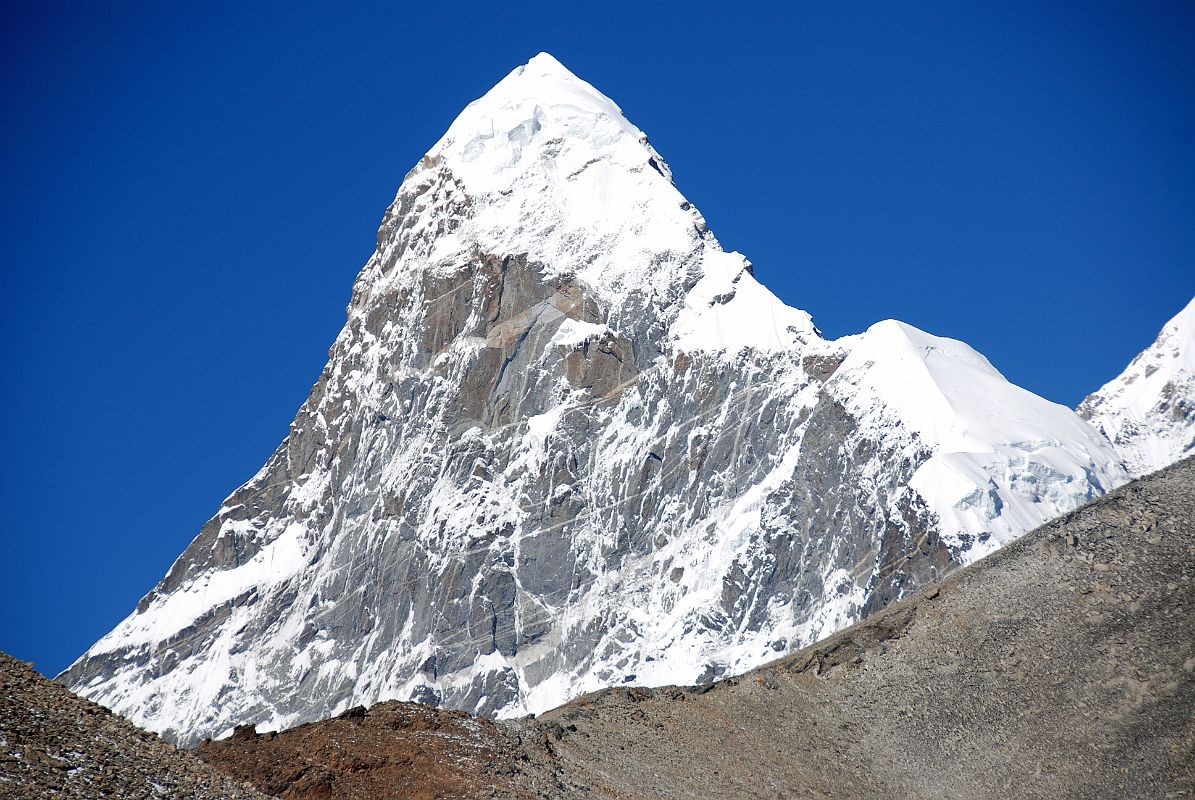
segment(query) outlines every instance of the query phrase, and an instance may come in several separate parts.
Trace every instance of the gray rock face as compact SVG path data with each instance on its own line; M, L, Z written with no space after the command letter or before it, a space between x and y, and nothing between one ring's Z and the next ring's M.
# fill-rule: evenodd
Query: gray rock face
M543 711L583 692L619 683L688 683L745 670L820 638L1126 479L1108 443L1071 412L1011 386L971 348L891 321L839 342L823 341L805 313L785 306L754 280L745 258L722 250L699 214L677 192L665 163L611 101L542 55L470 106L406 179L382 222L377 250L354 284L346 325L284 442L256 476L232 495L137 610L62 675L62 681L144 726L188 744L248 722L276 729L386 699L417 699L491 716Z
M993 556L797 654L706 688L607 689L551 712L522 734L532 766L553 776L559 788L552 796L760 798L789 797L1058 798L1188 797L1195 788L1195 459L1187 459L1054 521Z

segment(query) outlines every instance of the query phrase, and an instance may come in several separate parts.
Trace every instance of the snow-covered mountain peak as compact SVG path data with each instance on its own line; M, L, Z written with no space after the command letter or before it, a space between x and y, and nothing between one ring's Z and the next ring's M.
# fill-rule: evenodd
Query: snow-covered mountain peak
M625 325L645 324L670 332L666 339L679 349L735 353L748 346L773 351L818 338L808 313L788 307L754 279L749 262L740 254L725 252L698 211L675 187L671 170L640 129L627 120L618 105L544 52L515 69L483 96L468 105L402 184L378 238L406 249L414 237L392 237L387 223L412 209L425 211L416 222L438 235L423 237L434 249L406 253L409 268L449 273L475 253L519 253L547 280L574 280L611 308L625 310L618 322ZM391 260L397 253L382 247L376 261ZM367 268L362 289L381 276Z
M658 177L667 177L657 154L647 144L646 136L625 118L619 106L588 83L573 74L551 56L543 52L528 63L515 69L483 96L467 106L428 155L448 160L471 192L479 193L510 188L506 185L537 165L555 172L561 180L570 180L593 159L616 161L624 167L653 169ZM655 167L648 165L654 157Z
M154 590L62 677L72 687L186 744L248 722L274 728L330 716L354 705L401 697L505 717L546 710L582 693L618 683L680 684L748 669L832 632L1121 481L1124 470L1098 434L1070 413L1011 385L969 346L890 321L833 343L822 339L805 312L787 306L756 281L744 256L723 250L696 209L680 194L664 161L611 100L542 54L469 106L403 181L381 224L376 250L354 284L348 317L317 383L270 462L225 502Z
M1150 473L1195 452L1195 299L1192 300L1164 326L1153 344L1136 356L1123 373L1084 400L1077 412L1100 429L1113 443L1134 477Z

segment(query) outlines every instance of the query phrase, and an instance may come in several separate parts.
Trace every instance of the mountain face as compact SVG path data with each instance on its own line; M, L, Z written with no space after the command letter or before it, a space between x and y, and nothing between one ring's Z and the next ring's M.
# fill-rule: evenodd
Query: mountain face
M243 730L198 749L202 760L275 796L315 800L456 797L746 800L750 798L1049 800L1108 798L1187 798L1195 796L1195 540L1195 457L1126 485L835 635L743 675L696 687L611 687L575 700L536 719L480 720L418 704L389 702L276 734Z
M1108 438L1122 457L1130 473L1135 476L1147 474L1195 453L1195 298L1164 326L1154 343L1135 358L1122 374L1085 399L1078 409L1079 415L1088 420Z
M542 53L469 106L404 180L379 229L378 248L355 281L346 325L284 442L257 475L233 494L136 610L60 677L77 691L187 745L245 723L284 727L387 699L413 699L486 715L540 713L582 693L613 684L695 683L747 669L815 641L1128 479L1108 441L1071 411L1014 386L967 345L888 320L838 342L823 339L805 312L789 308L755 280L744 256L723 250L696 209L677 191L667 164L613 102Z

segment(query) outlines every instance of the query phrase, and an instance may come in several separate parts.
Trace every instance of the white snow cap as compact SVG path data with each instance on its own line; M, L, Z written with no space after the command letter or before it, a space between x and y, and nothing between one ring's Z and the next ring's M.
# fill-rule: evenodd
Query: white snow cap
M524 65L516 68L487 93L467 106L428 154L450 160L454 172L472 193L507 189L520 173L536 170L535 160L547 157L556 163L543 164L568 179L589 160L575 160L574 155L602 156L633 168L646 167L655 153L646 147L646 136L626 119L618 105L565 67L551 55L542 52ZM555 148L543 148L546 139L554 139Z
M625 117L618 105L545 52L514 70L482 97L468 105L420 164L424 168L438 168L442 162L471 199L472 215L453 238L439 243L433 258L450 270L472 246L493 253L527 253L530 260L544 266L546 278L573 274L616 308L632 294L654 299L656 314L669 326L678 349L735 353L747 347L771 351L818 338L808 313L787 306L753 278L748 261L739 253L725 252L699 213L676 188L668 165L649 143L646 135ZM423 179L419 168L408 178Z

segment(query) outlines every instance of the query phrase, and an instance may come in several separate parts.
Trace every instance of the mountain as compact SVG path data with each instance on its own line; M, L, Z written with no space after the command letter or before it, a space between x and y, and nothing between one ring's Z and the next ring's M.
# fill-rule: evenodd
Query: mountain
M1190 797L1195 790L1195 499L1195 459L1188 459L1107 495L816 645L743 675L702 687L607 688L533 720L477 721L470 730L458 713L392 702L273 735L247 732L199 748L200 757L236 777L289 798L426 797L447 783L508 797L679 798L1046 798L1057 799ZM322 780L313 787L305 776L320 770Z
M1195 453L1195 298L1164 326L1153 344L1134 358L1124 372L1084 400L1078 409L1079 415L1091 422L1112 442L1132 475L1144 475Z
M80 698L38 674L31 666L0 652L0 796L12 800L43 800L50 797L89 800L98 797L135 800L265 800L265 795L199 760L192 752L181 751L97 705Z
M247 723L278 729L387 699L412 699L500 718L545 711L578 695L614 684L694 683L741 672L818 640L1128 479L1108 441L1071 411L1010 384L969 346L889 320L836 342L823 339L806 312L787 307L756 280L745 257L722 249L699 212L676 189L669 166L612 101L542 53L467 107L405 179L381 223L376 251L355 281L345 326L332 346L327 365L277 451L250 481L235 491L136 610L65 672L61 681L153 730L188 744Z

